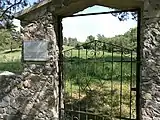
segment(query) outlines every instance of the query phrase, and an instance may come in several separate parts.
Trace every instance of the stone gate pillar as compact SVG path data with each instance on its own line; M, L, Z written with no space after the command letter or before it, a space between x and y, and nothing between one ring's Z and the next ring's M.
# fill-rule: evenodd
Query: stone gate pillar
M144 4L142 20L142 55L143 53L142 62L142 66L141 73L142 71L141 88L141 119L144 120L159 120L160 118L160 1L158 0L144 0Z
M59 50L57 40L57 33L56 26L57 18L51 14L47 14L47 15L40 17L35 21L30 21L29 23L25 21L21 21L24 28L23 27L22 34L22 40L25 41L48 41L48 45L47 47L49 59L47 61L43 62L35 62L23 61L24 69L23 74L22 72L23 77L23 81L21 85L19 90L22 94L20 98L23 100L21 101L16 100L21 104L19 110L22 116L21 118L27 120L58 120L59 110L59 87L58 89L59 81L59 74L58 76L59 70L58 62L59 56Z

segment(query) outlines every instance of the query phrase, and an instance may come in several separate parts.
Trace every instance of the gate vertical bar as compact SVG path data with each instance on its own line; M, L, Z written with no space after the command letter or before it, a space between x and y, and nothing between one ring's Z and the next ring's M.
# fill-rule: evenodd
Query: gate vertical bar
M130 52L131 58L131 67L130 80L130 116L129 116L131 120L132 116L132 81L133 83L132 79L132 76L133 72L132 74L133 63L132 59L133 55L132 57L132 51L130 51L131 53Z
M87 76L87 61L88 57L87 56L88 56L88 52L86 48L85 53L86 51L86 58L84 59L86 59L85 64L85 68L86 78ZM86 112L88 112L88 105L86 100L85 106ZM88 120L88 114L86 114L85 118L87 119L85 120ZM86 81L86 80L85 79L85 81Z
M72 91L73 86L72 83L73 85L71 78L69 81L71 94L70 96L73 97L73 89ZM73 50L71 48L71 52L70 55L71 59L70 64L73 65L74 65L73 58ZM71 109L73 112L74 110L73 105L71 104ZM71 115L71 120L73 120L73 116L74 117L72 113ZM74 101L70 100L71 103L73 102ZM70 73L72 70L71 68L71 70Z
M111 120L113 119L113 62L114 52L113 54L114 50L113 45L112 46L112 63L111 76Z
M77 110L81 111L81 101L80 103L81 95L81 86L80 88L81 83L80 78L78 78L78 82L79 90L79 104L78 105L79 109ZM80 65L80 48L78 48L78 65ZM78 119L81 120L81 113L78 114ZM78 66L77 70L80 72L80 70Z
M62 98L61 100L62 95L61 97L62 91L62 73L63 67L62 69L63 65L63 62L62 64L63 60L63 56L62 52L63 48L62 47L63 43L63 39L61 38L63 38L62 33L62 17L61 16L57 16L57 20L58 24L57 26L58 34L58 41L57 39L59 50L59 61L58 62L59 70L58 74L59 78L59 120L62 120L62 114L60 113L62 113L61 109L62 105L61 107L62 100L61 102Z
M141 113L140 108L140 88L141 74L140 75L141 70L140 72L141 66L140 68L141 64L141 44L140 46L141 40L141 10L139 7L138 12L138 19L137 34L137 68L136 72L137 70L136 75L136 119L139 120L140 120L140 111Z
M66 66L64 66L65 62L65 58L66 54L64 51L63 58L63 66L62 79L64 82L64 95L65 95L67 91L66 88L66 84L67 84L65 80L66 78L66 76L64 76L64 71L65 73ZM66 116L65 110L66 112L66 106L65 108L66 104L64 104L64 111L63 116ZM66 98L65 100L64 98L63 102L66 103ZM65 96L63 97L65 98ZM62 109L61 110L62 112Z
M122 91L123 83L123 68L122 70L123 66L123 48L121 48L121 71L120 75L121 73L120 84L120 120L121 120L122 114L122 98L123 92L122 94L123 90Z

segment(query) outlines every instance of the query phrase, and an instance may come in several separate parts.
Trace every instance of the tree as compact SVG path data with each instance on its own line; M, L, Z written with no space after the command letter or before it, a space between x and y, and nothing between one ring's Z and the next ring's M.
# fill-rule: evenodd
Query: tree
M20 48L19 47L21 44L21 42L19 38L16 38L16 41L15 38L12 37L11 32L7 29L0 29L0 51L6 50L10 49L11 51L16 48Z
M14 17L15 12L17 12L21 10L22 10L29 5L29 0L0 0L0 28L3 28L10 29L12 25L12 21ZM116 17L121 21L122 21L126 20L130 18L137 20L137 13L135 12L119 12L121 13L117 13L111 14ZM75 38L69 38L68 41L69 41L69 45L76 46L77 44L77 39ZM88 35L86 42L89 42L95 40L95 37L91 35L89 37ZM99 34L98 36L97 36L99 40L105 39L105 37L104 36ZM34 3L38 3L44 0L35 0L36 2Z
M106 38L104 35L99 34L98 33L97 38L99 41L104 41Z
M65 36L63 40L63 45L71 46L75 46L74 47L79 43L77 39L78 38L73 38L69 37L68 40Z
M129 19L130 18L134 20L137 20L137 12L120 12L118 13L112 13L113 16L117 17L120 21L124 21Z
M89 35L86 40L86 42L90 42L95 40L95 37L91 35Z
M0 0L0 23L1 27L7 27L6 24L11 20L13 20L15 12L16 12L22 9L28 5L28 1L26 0Z
M78 43L78 42L77 38L72 38L72 42L70 43L72 47L73 45L75 47Z
M15 42L15 38L18 38L18 35L21 35L16 33L15 28L16 27L13 23L14 15L16 11L17 13L17 11L22 9L26 6L28 5L27 2L27 0L0 0L0 29L2 29L0 37L1 37L0 43L1 42L5 42L0 44L2 44L1 50L6 49L8 49L8 46L10 46L10 50L12 51L14 47L15 48L20 43L16 41ZM9 43L11 45L8 45L8 41ZM4 36L2 35L3 33L4 35ZM14 43L17 42L17 44ZM2 39L3 37L3 41ZM7 30L4 30L5 29Z
M86 49L90 49L94 48L94 44L91 42L95 40L95 37L91 35L90 35L88 36L87 37L87 38L85 42L85 44L83 44L83 48Z
M111 43L109 44L113 44L124 47L125 48L132 49L136 49L137 45L137 28L133 28L131 29L125 33L123 34L125 35L118 35L114 37L110 38L106 38L106 40L104 41ZM112 49L110 48L109 48L110 50Z
M64 37L63 41L63 45L67 45L68 43L68 41L66 37Z
M74 47L77 49L83 49L83 47L80 43L76 43L78 44Z

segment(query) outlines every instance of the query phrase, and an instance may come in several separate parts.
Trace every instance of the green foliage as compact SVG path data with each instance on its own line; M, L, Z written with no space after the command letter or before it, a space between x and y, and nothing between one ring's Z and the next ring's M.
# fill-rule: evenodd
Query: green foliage
M107 38L103 35L99 34L97 35L97 39L98 41L102 41L106 42L110 44L117 45L121 47L127 48L132 50L136 50L137 44L137 30L136 28L132 28L123 35L118 35L114 37L110 38ZM94 44L83 44L83 48L86 49L92 49L94 48ZM88 36L85 43L87 43L96 39L91 35L89 36ZM112 50L112 46L110 45L104 46L104 49L109 51L107 52L111 52ZM119 50L114 48L114 51L120 51L120 48Z
M134 50L132 49L136 49L137 45L137 30L138 29L134 28L132 29L131 29L128 31L123 35L119 35L109 39L109 42L115 44L126 48Z
M13 39L12 35L11 34L10 30L6 29L0 29L0 51L2 51L6 50L11 49L12 52L12 49L18 48L22 45L21 44L20 40L17 40Z
M113 16L117 17L120 21L124 21L129 19L136 20L137 20L137 12L121 12L117 13L112 13Z
M28 0L0 0L0 27L5 27L6 29L6 22L11 21L9 20L13 20L15 12L17 12L18 9L18 11L21 10L28 5Z
M90 42L95 40L95 37L91 35L87 37L86 42Z
M78 42L77 38L73 38L69 37L69 38L64 37L63 41L63 45L70 46L74 46L74 47L78 44L81 42Z
M97 37L97 39L101 41L105 41L106 37L104 35L98 34Z

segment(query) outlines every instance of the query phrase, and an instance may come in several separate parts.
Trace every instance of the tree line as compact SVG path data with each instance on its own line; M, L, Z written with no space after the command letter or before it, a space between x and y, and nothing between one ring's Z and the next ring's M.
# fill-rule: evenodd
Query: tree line
M100 41L106 42L107 43L116 45L127 48L132 49L136 49L137 45L137 30L136 28L132 28L123 35L118 35L114 37L110 38L108 38L103 35L99 34L97 35L97 40ZM12 52L12 49L19 48L21 46L21 42L20 39L14 38L12 34L14 33L7 29L0 29L0 51L6 50L10 49ZM64 37L63 41L63 45L68 46L70 46L83 49L90 49L94 48L93 44L85 44L95 40L96 40L96 38L92 35L88 35L85 41L86 42L81 42L76 38L68 37L70 38ZM109 52L110 51L112 50L111 46L106 46Z
M130 49L135 50L137 46L137 28L131 28L131 29L122 35L117 35L113 37L109 38L108 38L103 35L99 34L97 35L97 39L92 35L87 36L86 40L84 41L86 42L81 42L76 39L78 38L73 38L69 37L69 38L64 37L63 41L63 45L68 46L72 46L77 48L86 49L92 49L94 47L93 44L86 44L92 41L96 40L108 43L109 44L111 44L119 46ZM108 49L108 51L111 51L112 47L108 45L106 49Z

